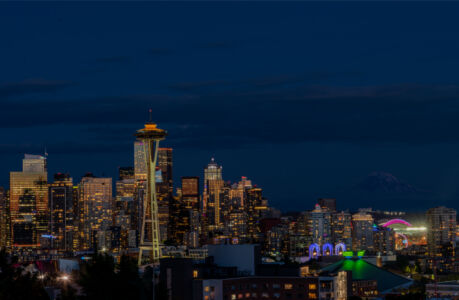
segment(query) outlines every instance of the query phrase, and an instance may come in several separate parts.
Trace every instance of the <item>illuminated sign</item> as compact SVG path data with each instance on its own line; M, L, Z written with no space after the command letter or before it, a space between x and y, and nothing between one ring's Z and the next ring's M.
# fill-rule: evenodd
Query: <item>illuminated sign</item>
M356 257L360 259L365 255L365 250L359 250L361 251L357 251L356 256L353 251L344 251L342 255L347 259L352 259L350 258Z
M351 251L344 251L343 254L344 257L348 258L352 258L353 256L353 252Z

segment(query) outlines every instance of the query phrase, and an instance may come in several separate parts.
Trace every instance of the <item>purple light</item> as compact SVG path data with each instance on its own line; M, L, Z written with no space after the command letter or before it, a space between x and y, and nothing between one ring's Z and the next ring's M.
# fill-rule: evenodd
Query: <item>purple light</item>
M409 227L413 226L410 223L404 220L400 219L393 219L383 224L382 223L382 227L387 227L394 224L402 224L407 226Z

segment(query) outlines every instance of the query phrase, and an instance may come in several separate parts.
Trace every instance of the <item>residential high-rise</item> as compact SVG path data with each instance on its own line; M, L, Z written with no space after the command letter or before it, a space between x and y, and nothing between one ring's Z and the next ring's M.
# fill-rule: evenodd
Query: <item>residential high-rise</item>
M374 251L377 253L384 255L389 255L394 253L395 249L395 232L392 228L380 226L378 226L373 229L373 237Z
M49 244L51 249L61 252L71 252L73 249L73 236L75 232L74 228L73 187L73 181L69 174L58 173L54 175L54 182L49 184L49 205L50 209L49 230L50 237Z
M36 248L40 246L40 237L47 232L48 220L49 213L46 159L44 156L26 154L23 160L23 172L10 172L10 202L9 202L11 222L11 232L12 246L20 248Z
M340 243L344 243L346 245L346 249L352 249L352 217L350 213L346 211L338 212L333 213L331 218L332 232L332 240L335 245Z
M362 211L352 215L352 224L353 228L352 235L353 236L352 243L352 248L354 251L365 250L373 250L373 227L374 221L373 217L369 214Z
M143 161L146 167L145 196L143 197L141 222L142 226L140 234L140 240L138 262L140 266L143 262L143 252L146 251L150 252L150 261L154 263L158 263L160 256L160 250L159 246L160 240L160 233L158 211L158 204L156 182L156 167L158 155L159 142L165 138L167 134L166 130L159 129L156 124L150 122L145 124L143 129L137 130L136 135L137 139L142 142L143 148ZM138 163L142 163L141 159ZM137 156L137 151L135 155Z
M112 214L112 178L98 178L91 175L93 174L88 174L82 178L78 186L78 217L79 229L78 233L79 249L82 250L94 249L96 246L96 236L98 231L103 231L108 230L113 223Z
M429 260L429 264L432 269L436 268L439 273L452 270L454 261L456 241L456 210L440 206L428 210L426 214L427 224L427 244Z
M310 211L308 221L309 219L309 228L312 242L322 246L326 243L330 243L332 239L331 230L331 212L327 208L323 208L318 204L316 204L314 210Z

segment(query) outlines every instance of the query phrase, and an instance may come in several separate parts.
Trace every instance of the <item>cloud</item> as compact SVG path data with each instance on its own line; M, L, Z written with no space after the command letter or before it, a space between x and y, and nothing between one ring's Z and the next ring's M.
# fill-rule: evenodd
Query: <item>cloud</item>
M126 56L111 56L109 57L101 57L96 59L95 61L98 63L109 64L126 63L130 61L131 59L130 57Z
M296 84L297 80L274 81L266 83L267 88L243 86L237 83L233 86L228 82L210 82L206 85L216 87L210 92L197 93L199 87L193 87L193 94L188 93L190 88L182 88L183 93L176 95L135 95L124 97L109 97L89 99L7 102L2 105L6 115L0 121L0 127L7 128L60 124L59 129L71 125L79 126L89 139L113 143L119 140L132 140L132 133L147 119L149 107L153 109L154 120L169 131L168 144L186 147L240 147L265 144L316 142L338 142L360 144L395 143L412 144L459 143L459 136L456 131L459 126L459 100L456 96L459 92L459 86L413 85L345 87Z
M19 82L11 83L7 83L0 85L0 98L7 98L26 94L43 93L48 93L57 91L75 84L74 83L67 81L52 80L38 79L29 79Z
M234 48L241 45L243 43L236 41L210 41L212 42L207 42L199 44L197 46L202 49L229 49Z
M157 56L169 55L174 53L174 51L172 49L168 48L152 48L148 51L149 53L149 54Z

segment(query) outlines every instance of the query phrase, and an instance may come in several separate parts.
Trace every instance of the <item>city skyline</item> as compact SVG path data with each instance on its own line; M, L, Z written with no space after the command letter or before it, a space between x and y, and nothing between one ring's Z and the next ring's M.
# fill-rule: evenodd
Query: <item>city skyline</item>
M456 3L425 3L411 7L396 3L335 4L341 9L331 9L332 3L272 3L258 7L253 3L198 4L192 5L173 3L122 3L104 8L91 3L26 5L18 3L2 3L0 22L3 28L11 28L4 36L6 43L0 61L6 70L0 76L0 95L4 117L0 122L2 137L0 164L7 170L19 169L18 162L23 153L41 153L47 148L51 156L49 170L67 172L77 178L88 171L115 178L117 166L132 165L132 132L148 118L146 111L152 107L154 120L171 133L166 145L176 150L176 176L196 176L212 156L225 167L226 178L234 180L245 175L266 188L266 194L274 206L283 206L282 210L301 210L314 204L318 197L336 197L356 208L364 205L378 207L382 201L403 209L418 207L415 203L423 203L422 210L439 202L457 208L459 173L456 97L457 91L457 19L449 15L458 7ZM373 172L386 172L426 193L415 194L403 201L398 197L355 195L347 192ZM286 152L295 163L280 163L267 171L266 162ZM25 18L34 30L26 31L16 22ZM8 172L0 172L0 186L8 184ZM100 15L104 15L104 26L99 26ZM173 22L170 15L176 16L181 22ZM78 22L83 15L86 22Z

